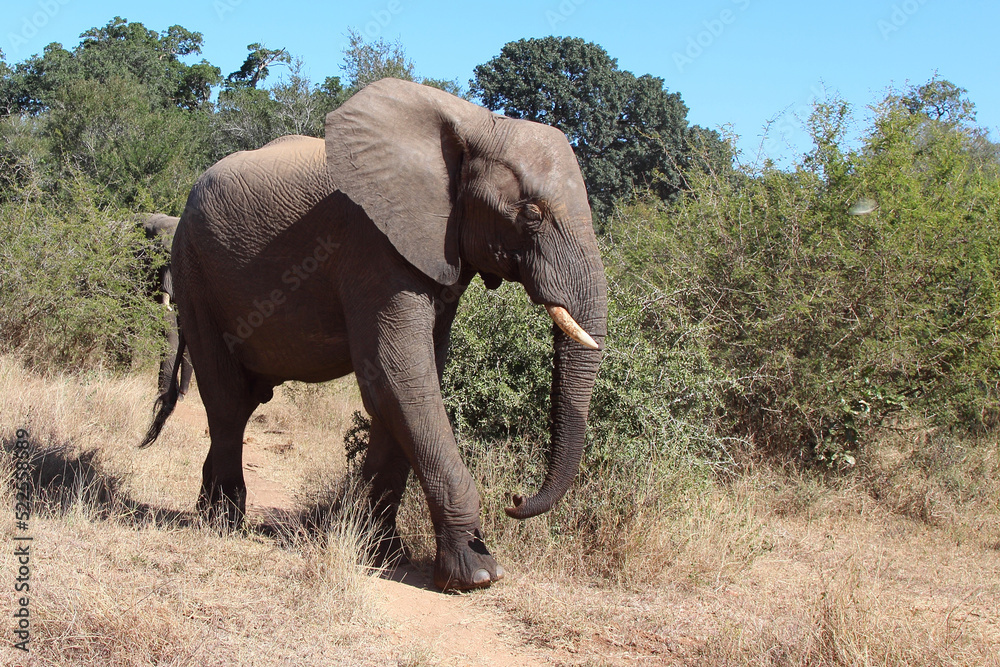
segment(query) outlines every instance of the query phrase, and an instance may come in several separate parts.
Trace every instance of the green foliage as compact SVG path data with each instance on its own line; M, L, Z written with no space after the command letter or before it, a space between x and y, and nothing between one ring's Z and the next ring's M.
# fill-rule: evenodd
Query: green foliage
M153 106L192 109L205 105L212 86L220 83L219 69L203 61L194 65L185 65L179 57L201 53L202 35L175 25L160 33L147 29L140 23L129 23L118 16L102 28L94 28L83 33L81 43L71 52L56 43L48 45L41 56L34 56L16 65L11 76L5 77L0 93L0 108L8 108L10 113L38 113L58 104L58 92L74 81L90 81L91 85L104 84L113 79L128 78L142 82Z
M645 241L616 234L607 240L603 251L609 282L609 330L604 357L595 387L588 424L592 443L589 458L606 468L620 466L626 461L650 461L668 456L675 462L693 460L723 462L731 457L724 440L717 438L715 430L720 407L719 388L725 376L714 364L700 335L700 323L686 318L681 311L668 312L662 308L663 291L652 284L642 285L635 281L632 262Z
M181 212L191 184L208 158L200 141L206 131L207 118L197 117L175 107L151 108L143 85L131 78L111 78L98 88L83 80L71 82L56 92L53 107L42 120L40 136L47 141L61 179L71 173L81 174L104 186L102 197L104 204L142 211Z
M417 76L414 62L406 56L404 48L399 41L389 42L379 37L367 42L361 33L354 29L348 29L349 46L344 50L344 68L347 78L347 88L338 102L342 102L365 86L384 78L392 78L416 82L446 91L459 97L467 97L457 79L451 80L428 78Z
M423 78L420 82L424 85L440 89L451 94L464 99L470 99L470 93L464 90L458 79L451 80L427 78Z
M973 148L973 136L953 125L913 113L894 96L881 107L859 150L842 150L849 106L839 101L818 105L809 123L816 148L791 172L770 169L735 180L693 174L691 194L664 208L646 206L631 209L627 216L646 238L645 260L636 262L632 280L663 291L655 310L700 322L700 336L713 368L729 369L722 393L726 411L720 434L750 437L762 450L850 466L874 429L893 417L916 416L940 425L978 428L993 425L1000 365L996 352L997 277L1000 273L999 184L996 165L982 164ZM871 206L851 207L861 200L874 202Z
M249 54L239 70L230 74L226 80L227 88L235 89L242 88L257 88L258 83L267 77L271 66L277 64L290 65L291 57L285 49L269 49L260 43L252 43L247 46Z
M545 436L548 417L547 405L553 355L551 337L551 319L538 307L530 303L520 286L506 283L496 290L488 290L476 280L463 297L453 326L449 357L444 376L443 392L453 424L464 437L498 440Z
M257 149L281 135L275 119L277 106L268 90L249 87L240 87L221 92L218 101L218 111L212 122L219 129L218 138L219 144L214 156L220 158L237 151Z
M302 59L290 57L284 50L269 50L258 44L252 44L247 47L252 50L241 70L230 75L226 88L219 94L218 111L212 118L212 123L217 130L213 156L216 160L235 151L256 149L277 138L291 134L322 137L325 115L345 101L346 95L337 77L329 77L320 85L315 85L304 75ZM268 88L257 88L269 74L269 66L278 63L287 65L290 73Z
M159 307L144 289L150 254L155 250L143 236L141 228L125 216L113 216L97 207L98 193L80 177L68 185L66 202L51 202L40 193L0 206L0 327L0 344L6 351L17 350L36 366L47 369L74 368L99 365L126 370L135 363L154 358L162 332Z
M939 79L935 76L932 80L925 84L912 88L899 98L900 105L912 114L923 114L933 120L952 124L970 122L975 120L975 107L965 96L967 91L946 80Z
M644 460L670 452L674 457L706 456L716 460L721 452L706 426L712 423L717 400L713 392L713 374L695 339L684 337L679 329L651 321L647 313L653 294L627 290L617 277L628 271L615 250L606 256L611 280L607 349L592 399L589 426L588 464L614 467L625 460ZM508 283L491 292L476 281L464 295L452 333L451 347L442 389L451 420L464 441L502 441L543 444L548 440L551 375L553 359L552 322L542 309L529 303L520 286Z
M638 76L618 69L617 63L602 47L577 38L524 39L504 45L499 56L476 68L471 90L488 108L515 117L551 124L566 133L574 147L597 218L604 220L616 200L630 197L635 191L649 189L668 200L683 188L682 172L689 159L691 140L714 145L704 154L713 156L717 172L725 169L731 159L715 132L687 126L687 110L678 93L667 93L662 79L648 75Z
M390 43L381 38L366 42L362 34L357 30L349 29L348 33L349 45L344 51L345 56L343 68L347 76L347 86L351 95L368 84L383 78L394 78L415 82L415 65L406 55L400 42Z

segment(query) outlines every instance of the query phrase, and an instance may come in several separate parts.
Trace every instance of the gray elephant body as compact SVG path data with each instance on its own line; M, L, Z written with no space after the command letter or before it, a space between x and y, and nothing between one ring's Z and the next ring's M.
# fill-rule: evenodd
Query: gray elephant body
M400 549L394 518L410 469L416 472L426 497L437 537L436 583L441 589L484 587L504 575L481 541L479 491L459 455L439 389L452 323L461 294L478 271L492 284L499 278L521 282L532 299L555 311L566 311L601 343L606 329L606 287L579 169L564 135L546 126L503 118L438 90L386 79L366 88L328 117L326 140L286 136L256 151L233 154L210 168L193 187L172 247L176 297L209 420L212 444L203 469L202 507L224 509L230 521L239 521L246 500L241 461L243 429L255 407L271 398L273 387L287 380L320 382L355 372L373 430L362 474L372 484L371 504L383 531L379 555L389 558ZM588 405L600 355L554 328L556 355L553 383L553 461L539 493L507 510L521 519L547 510L566 491L579 466ZM173 405L168 394L146 440L152 441Z
M167 350L162 353L159 374L159 390L161 394L166 392L171 381L179 343L179 328L177 315L170 302L175 298L173 287L170 253L174 235L179 222L179 217L162 214L141 215L140 220L147 239L156 243L166 256L166 262L159 267L156 273L153 296L163 305L167 346ZM181 357L179 399L188 392L193 371L191 362L186 354Z

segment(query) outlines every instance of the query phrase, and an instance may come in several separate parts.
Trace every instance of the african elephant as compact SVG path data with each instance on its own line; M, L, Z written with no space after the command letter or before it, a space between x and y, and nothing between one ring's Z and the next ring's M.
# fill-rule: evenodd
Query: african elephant
M401 547L395 524L397 509L411 469L416 473L427 500L436 535L435 584L443 590L485 587L504 576L482 540L479 492L459 453L439 388L458 299L478 272L491 288L506 280L521 283L532 302L544 305L553 317L554 363L551 397L551 462L539 491L528 499L516 495L506 513L521 520L547 511L566 493L580 466L590 400L606 334L607 300L605 277L583 179L571 146L559 129L505 117L437 89L388 78L370 85L327 116L325 140L297 136L280 138L257 150L232 154L208 169L192 188L173 245L175 297L182 321L181 346L188 345L209 421L211 444L204 466L199 507L238 524L246 505L241 446L245 425L255 408L272 397L272 388L289 379L316 383L354 372L372 425L362 476L371 484L371 505L382 531L378 555L390 559ZM152 443L175 403L176 382L162 398L144 444Z
M155 242L165 254L166 262L157 269L153 291L158 301L163 304L168 348L161 357L159 377L159 390L161 394L167 391L173 374L173 368L178 350L178 321L176 313L171 305L171 300L174 296L171 266L169 258L172 240L179 221L178 217L162 214L142 215L140 219L147 240ZM180 381L178 398L183 399L189 389L192 372L192 365L188 355L184 354L181 358Z

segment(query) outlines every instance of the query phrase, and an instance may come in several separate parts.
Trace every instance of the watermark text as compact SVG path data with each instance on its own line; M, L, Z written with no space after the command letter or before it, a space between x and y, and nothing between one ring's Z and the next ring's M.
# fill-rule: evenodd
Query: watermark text
M887 41L893 33L898 32L929 0L904 0L903 2L892 5L892 10L888 18L878 19L877 26L883 39Z
M702 22L703 29L688 38L686 46L682 51L675 51L672 55L674 63L679 73L683 73L685 68L692 64L724 34L728 28L736 22L740 14L750 8L751 0L730 0L735 9L728 7L722 10L714 17Z
M273 315L278 311L280 306L286 302L289 293L297 291L319 268L329 260L341 244L332 241L332 237L328 236L324 239L317 237L317 243L312 252L295 265L284 272L281 277L282 283L289 286L287 290L276 288L264 297L255 299L252 304L253 308L244 316L237 318L235 332L224 332L223 339L231 353L236 346L244 342Z
M20 23L14 23L20 29L16 32L8 32L7 40L12 55L20 53L22 47L39 34L60 11L62 7L68 5L71 0L39 0L36 5L37 9L29 14L22 17Z
M16 439L14 447L15 523L15 533L13 537L14 595L15 605L13 635L14 639L13 646L17 649L27 653L29 649L31 622L30 601L31 563L31 546L32 538L28 531L31 514L32 488L31 471L31 454L28 430L20 429L16 431Z

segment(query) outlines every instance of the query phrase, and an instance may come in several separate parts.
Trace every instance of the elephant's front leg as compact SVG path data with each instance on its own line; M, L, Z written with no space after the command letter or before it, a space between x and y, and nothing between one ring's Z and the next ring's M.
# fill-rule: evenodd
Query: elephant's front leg
M359 326L352 334L352 356L365 407L399 445L419 479L427 500L436 535L437 549L434 577L436 586L444 590L484 587L503 577L503 571L484 545L480 520L480 497L473 478L461 460L440 391L433 332L435 316L431 300L421 295L407 292L395 295L388 306L371 318L371 329Z

